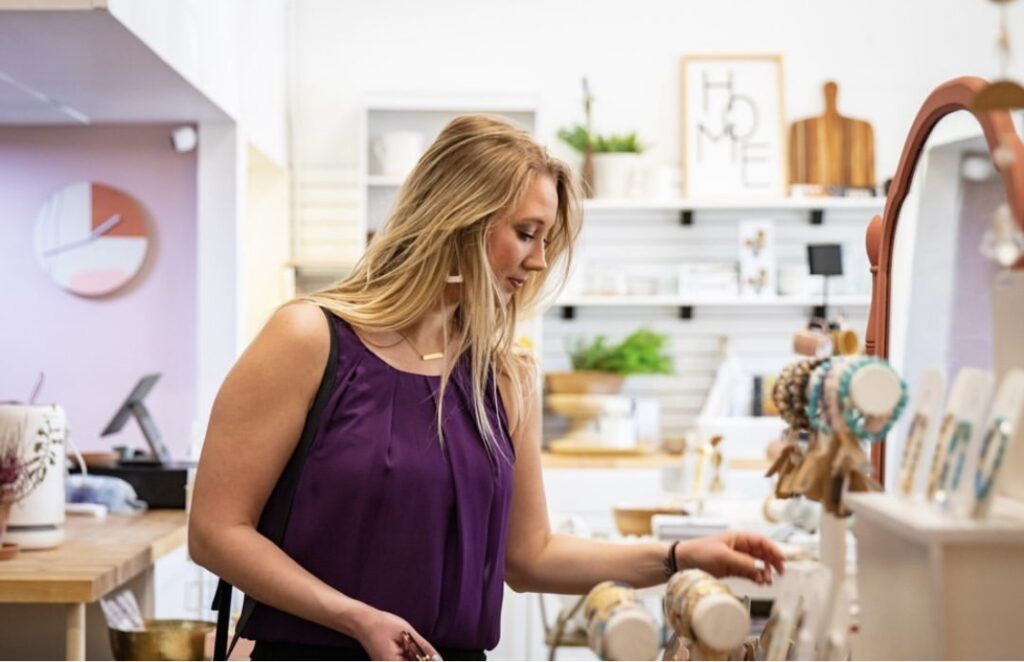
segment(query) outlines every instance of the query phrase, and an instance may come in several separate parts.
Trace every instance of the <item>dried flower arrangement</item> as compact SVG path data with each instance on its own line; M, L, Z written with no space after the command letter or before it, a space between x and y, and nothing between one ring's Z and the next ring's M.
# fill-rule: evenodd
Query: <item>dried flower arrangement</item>
M0 428L0 501L17 502L25 498L44 480L49 469L57 465L63 445L63 431L53 425L51 417L44 415L42 424L35 432L35 437L28 452L23 447L26 421L16 424L8 424Z

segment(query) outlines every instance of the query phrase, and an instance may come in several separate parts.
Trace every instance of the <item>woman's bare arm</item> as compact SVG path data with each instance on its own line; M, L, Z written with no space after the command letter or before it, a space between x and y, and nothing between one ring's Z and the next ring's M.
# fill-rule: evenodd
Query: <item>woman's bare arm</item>
M602 580L619 580L637 587L652 586L666 581L665 562L669 548L668 542L621 543L589 540L551 532L542 476L541 455L541 407L539 390L532 375L524 375L523 382L527 387L523 400L525 408L520 425L512 432L517 455L505 566L507 582L514 590L574 594L583 594ZM738 575L763 583L770 581L772 567L782 573L783 559L778 547L762 536L739 531L680 543L675 550L679 569L699 567L717 576ZM516 421L516 412L509 411L509 420Z

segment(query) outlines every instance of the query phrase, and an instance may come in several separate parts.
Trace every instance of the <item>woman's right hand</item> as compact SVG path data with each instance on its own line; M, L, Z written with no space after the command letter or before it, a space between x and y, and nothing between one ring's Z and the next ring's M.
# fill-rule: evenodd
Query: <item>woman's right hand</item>
M407 621L391 613L371 608L361 620L354 635L372 660L398 660L415 659L407 656L405 643L403 641L403 634L408 633L423 650L426 655L439 659L435 648L415 631Z

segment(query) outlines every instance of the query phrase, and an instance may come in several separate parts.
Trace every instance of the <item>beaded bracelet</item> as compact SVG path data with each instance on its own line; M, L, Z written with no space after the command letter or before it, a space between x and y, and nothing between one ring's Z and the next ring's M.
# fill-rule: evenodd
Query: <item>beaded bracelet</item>
M939 485L940 468L945 464L945 455L949 440L954 430L956 419L954 413L949 413L944 418L939 431L935 447L929 472L928 482L926 488L926 499L932 500Z
M1007 445L1011 435L1011 427L1008 420L1002 416L997 416L986 434L983 441L974 480L975 500L973 514L976 518L983 514L985 504L990 494L1002 463ZM993 440L998 434L999 440L995 457L991 463L988 462L988 456Z
M772 397L781 418L788 423L791 423L792 405L789 396L789 385L793 378L794 370L793 364L788 364L781 372L773 388Z
M956 423L954 432L950 439L939 478L939 500L944 501L948 499L950 494L956 491L959 486L966 454L966 448L972 435L973 428L970 422L961 420ZM951 465L953 461L954 453L956 453L956 467L953 472L952 483L947 487Z
M883 438L899 417L907 403L908 398L906 385L904 381L900 378L900 397L885 421L878 430L870 432L865 424L870 417L858 409L854 403L850 391L853 376L863 367L874 364L883 365L889 367L887 363L875 357L866 357L857 361L843 371L840 380L838 396L842 407L844 421L848 429L859 439L871 442L876 442Z
M824 418L823 395L825 378L831 367L832 359L824 359L813 372L808 382L808 399L806 413L810 428L829 436L832 432Z
M823 391L823 407L826 420L833 433L846 431L845 422L842 415L842 408L839 396L839 384L841 376L855 360L854 357L833 357L831 368L826 376Z
M918 412L914 416L907 435L901 462L901 490L906 496L912 492L914 480L923 444L925 433L928 427L929 419L924 413Z
M795 366L793 378L788 386L790 399L792 424L796 429L805 430L810 429L810 423L807 413L808 396L807 391L809 381L814 370L822 363L823 359L814 358L798 362Z

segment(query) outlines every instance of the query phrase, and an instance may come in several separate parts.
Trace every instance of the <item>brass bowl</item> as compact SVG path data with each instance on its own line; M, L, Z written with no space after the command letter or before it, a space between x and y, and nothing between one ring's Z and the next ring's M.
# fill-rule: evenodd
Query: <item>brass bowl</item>
M154 619L145 619L145 631L128 631L109 629L110 642L114 660L204 660L206 635L215 629L216 624L212 622L188 620Z
M676 507L633 507L619 506L613 508L614 519L618 530L621 535L630 535L643 536L652 534L651 518L655 515L661 514L676 515L685 515L689 513L684 509Z

